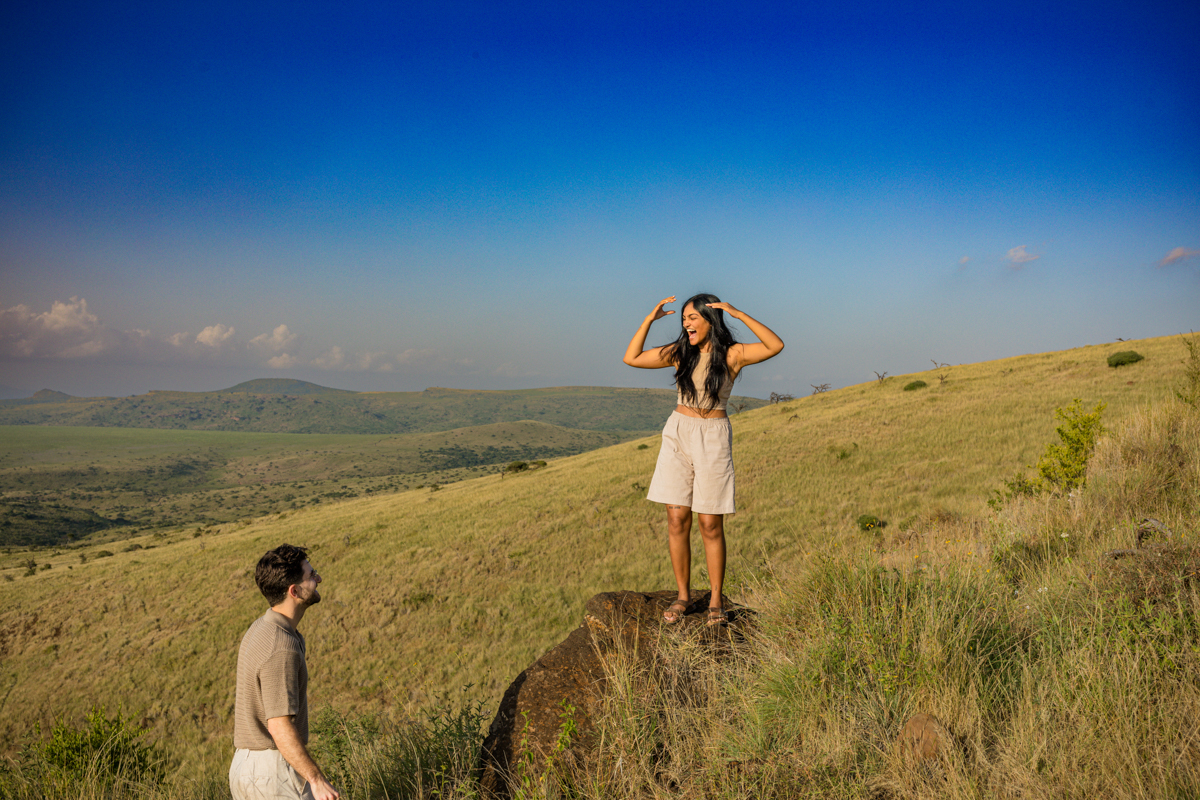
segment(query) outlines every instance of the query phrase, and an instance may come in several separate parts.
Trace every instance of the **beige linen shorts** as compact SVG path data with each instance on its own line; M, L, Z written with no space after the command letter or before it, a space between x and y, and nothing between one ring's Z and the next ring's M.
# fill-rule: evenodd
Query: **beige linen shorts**
M732 453L732 428L728 418L696 418L673 412L667 421L662 434L662 445L647 496L648 500L664 504L687 506L699 514L731 514L735 512L735 492Z
M307 781L292 768L277 749L257 750L237 749L229 771L230 788L233 800L313 800L313 795Z

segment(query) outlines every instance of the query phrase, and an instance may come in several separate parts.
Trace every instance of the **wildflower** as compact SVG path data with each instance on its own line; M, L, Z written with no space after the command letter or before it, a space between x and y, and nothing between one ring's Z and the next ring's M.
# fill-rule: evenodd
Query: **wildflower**
M1069 534L1065 532L1060 534L1060 538L1064 538L1064 539L1069 537Z

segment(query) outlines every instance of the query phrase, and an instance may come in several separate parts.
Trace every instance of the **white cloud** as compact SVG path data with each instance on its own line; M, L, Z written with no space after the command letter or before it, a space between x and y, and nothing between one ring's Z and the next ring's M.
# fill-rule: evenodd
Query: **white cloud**
M285 353L271 358L267 360L266 365L275 369L288 369L297 366L300 362L296 357Z
M1167 256L1161 260L1158 267L1163 267L1181 260L1200 255L1200 249L1189 249L1182 247L1176 247L1169 252Z
M54 302L50 312L39 315L43 325L50 330L63 332L72 331L92 332L98 327L98 318L87 310L87 301L82 298L72 297L68 303Z
M89 309L85 299L73 297L67 302L54 302L49 310L39 314L24 304L0 309L0 358L86 360L104 362L177 364L200 363L270 368L278 370L308 367L330 370L383 372L389 373L404 369L434 372L460 372L468 362L456 362L432 350L411 348L398 352L376 349L352 352L335 345L316 357L303 354L301 338L284 323L254 338L238 337L236 327L222 323L209 325L194 336L187 331L161 334L139 328L123 331L108 325Z
M342 369L345 363L345 355L343 349L337 346L333 346L326 354L314 358L311 362L312 366L322 369Z
M1026 244L1013 248L1008 251L1007 259L1011 262L1013 269L1021 269L1023 265L1030 262L1038 259L1041 255L1030 254L1026 252Z
M436 355L434 351L426 349L419 349L409 348L396 355L395 360L396 364L415 365L423 365L431 363L436 360Z
M235 334L235 327L218 324L203 329L197 336L195 342L215 348L219 348Z
M48 312L38 314L23 304L0 311L0 354L21 358L78 358L98 355L117 346L120 338L117 333L103 326L95 315L88 311L86 299L73 297L67 302L55 301Z
M253 338L250 343L255 346L261 347L275 353L283 351L290 347L298 337L290 331L287 325L281 324L274 329L271 334L263 334Z

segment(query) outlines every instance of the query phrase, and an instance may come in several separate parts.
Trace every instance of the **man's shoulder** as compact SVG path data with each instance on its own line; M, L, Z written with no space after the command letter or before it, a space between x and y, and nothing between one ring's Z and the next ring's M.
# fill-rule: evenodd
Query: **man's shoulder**
M279 650L290 650L303 654L304 650L303 638L283 621L282 616L268 609L266 613L253 621L241 639L240 653L252 653L260 659L265 659Z

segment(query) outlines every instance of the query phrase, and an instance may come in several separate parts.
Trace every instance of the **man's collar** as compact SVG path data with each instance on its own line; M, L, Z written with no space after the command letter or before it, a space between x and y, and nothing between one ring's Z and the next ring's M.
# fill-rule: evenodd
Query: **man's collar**
M276 611L272 608L269 608L263 618L291 633L297 633L296 628L292 625L290 620L284 615Z

